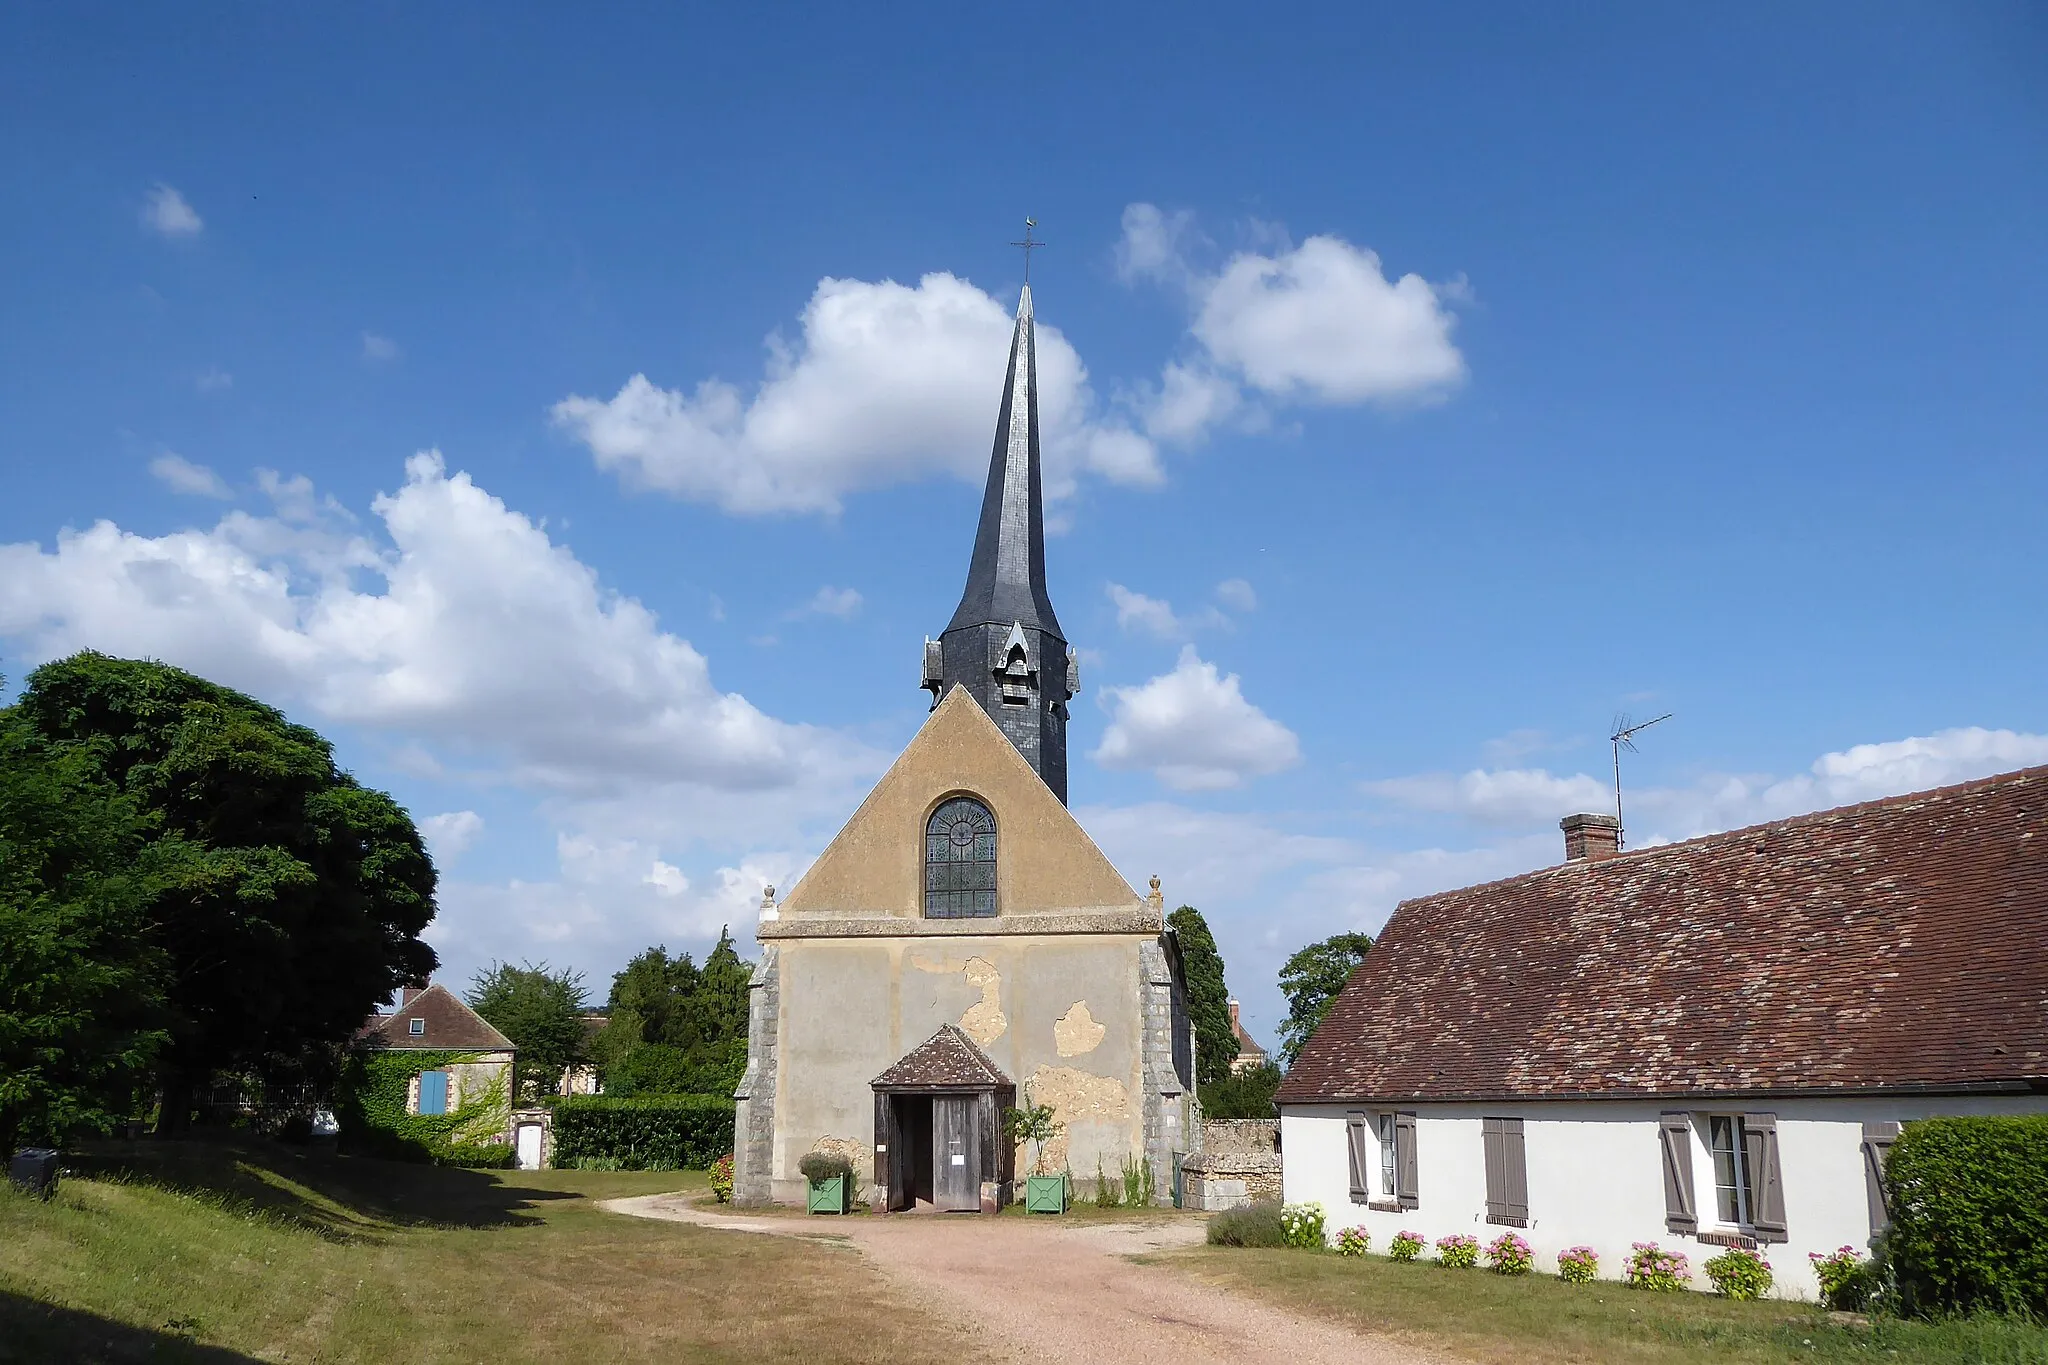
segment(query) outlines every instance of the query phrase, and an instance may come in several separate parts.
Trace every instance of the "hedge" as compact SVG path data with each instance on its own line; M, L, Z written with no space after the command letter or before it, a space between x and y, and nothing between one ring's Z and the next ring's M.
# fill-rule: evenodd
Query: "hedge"
M734 1149L735 1102L729 1098L702 1094L622 1097L590 1096L563 1099L552 1107L555 1163L562 1166L601 1163L623 1169L707 1169Z
M1907 1123L1894 1143L1885 1166L1892 1221L1883 1244L1903 1311L1919 1315L1990 1311L2048 1317L2048 1115L1940 1118Z

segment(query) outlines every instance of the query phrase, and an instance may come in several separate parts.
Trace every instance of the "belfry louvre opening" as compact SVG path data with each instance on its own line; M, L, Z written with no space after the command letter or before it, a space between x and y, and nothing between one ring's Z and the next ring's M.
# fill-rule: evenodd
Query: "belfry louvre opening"
M959 918L992 917L997 914L996 893L997 832L993 815L983 803L971 796L955 796L940 803L927 822L924 888L924 911L926 918Z

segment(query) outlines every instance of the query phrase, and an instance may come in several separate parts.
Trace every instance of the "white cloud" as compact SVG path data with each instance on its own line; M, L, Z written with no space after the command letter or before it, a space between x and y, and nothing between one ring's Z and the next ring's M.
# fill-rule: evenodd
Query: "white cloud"
M2048 736L1967 726L1896 741L1864 744L1818 757L1804 773L1786 776L1708 772L1687 786L1624 786L1625 809L1632 846L1675 840L1857 802L1950 784L2048 761ZM1519 826L1548 823L1579 811L1612 811L1612 780L1587 774L1555 775L1543 769L1477 769L1462 775L1434 773L1369 782L1364 789L1382 799L1423 811L1451 813L1488 825Z
M194 378L195 387L200 393L223 392L233 388L233 375L217 366L211 366Z
M845 495L940 474L978 482L986 473L1013 323L1009 309L965 280L935 272L912 285L827 278L821 281L802 314L800 338L769 337L766 373L750 394L723 379L705 379L690 392L663 388L637 373L609 400L575 395L554 405L554 419L590 448L598 464L632 483L742 514L837 512ZM1149 440L1095 414L1085 366L1058 330L1040 320L1036 329L1042 441L1049 498L1066 496L1084 471L1125 484L1155 484L1163 476Z
M1248 613L1257 608L1256 592L1248 581L1242 578L1232 578L1219 583L1215 590L1216 597L1226 607L1237 612Z
M394 361L400 357L401 351L397 343L388 337L366 330L361 333L361 355L366 362L383 363Z
M827 616L842 620L850 620L859 613L864 604L863 596L856 589L822 586L805 605L794 612L791 616Z
M191 462L172 452L166 452L150 461L149 470L153 477L175 492L224 500L232 498L233 494L223 480L209 467Z
M635 601L608 590L572 553L430 452L408 460L404 486L372 503L384 533L378 541L315 524L231 512L213 529L144 538L107 522L61 533L52 552L30 543L0 546L0 631L40 660L89 646L124 655L159 657L274 700L307 706L321 718L396 733L455 766L481 759L499 779L587 795L655 782L729 793L835 786L875 766L876 755L832 733L772 719L738 695L714 688L705 658Z
M1165 365L1158 385L1136 396L1146 433L1164 443L1190 445L1226 421L1256 426L1266 415L1244 392L1249 389L1268 402L1334 405L1411 403L1440 397L1464 381L1467 368L1451 337L1456 319L1448 304L1470 295L1467 284L1433 285L1413 273L1389 279L1377 254L1330 234L1312 236L1296 246L1276 226L1255 224L1263 248L1237 252L1212 274L1191 263L1188 249L1198 239L1188 213L1167 214L1147 203L1126 208L1117 256L1119 275L1128 282L1149 278L1185 291L1192 313L1193 356Z
M141 213L143 225L167 237L188 237L197 235L204 228L203 220L179 191L168 184L158 183L150 190Z
M1124 585L1112 582L1107 585L1107 593L1115 606L1119 628L1126 630L1138 630L1166 640L1179 639L1186 631L1168 602L1128 589Z
M480 837L485 827L485 820L477 812L467 809L428 816L417 823L420 833L427 843L438 866L444 870L455 863Z
M1107 768L1150 770L1162 783L1179 790L1212 790L1240 786L1246 779L1280 771L1300 761L1297 736L1244 699L1237 675L1220 676L1215 666L1200 659L1192 645L1183 647L1176 668L1137 687L1106 689L1102 701L1113 717L1093 758Z

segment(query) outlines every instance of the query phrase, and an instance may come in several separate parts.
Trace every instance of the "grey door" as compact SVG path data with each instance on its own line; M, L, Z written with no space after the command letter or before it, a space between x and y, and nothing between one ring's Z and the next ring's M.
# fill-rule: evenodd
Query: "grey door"
M979 1211L981 1174L975 1098L971 1096L934 1096L932 1103L933 1127L934 1206L945 1211Z

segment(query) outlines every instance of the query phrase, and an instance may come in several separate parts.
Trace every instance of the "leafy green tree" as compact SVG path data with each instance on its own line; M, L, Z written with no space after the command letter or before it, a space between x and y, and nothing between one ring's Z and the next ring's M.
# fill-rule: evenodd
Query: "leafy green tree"
M152 874L144 847L144 826L135 804L99 775L88 754L48 747L12 710L0 712L0 1155L23 1142L58 1142L79 1129L105 1129L134 1111L136 1090L165 1039L163 1001L166 963L145 935Z
M646 949L615 975L608 1003L610 1019L591 1048L603 1070L607 1094L678 1093L730 1094L744 1072L752 966L739 957L729 932L725 930L700 969L686 952L670 959L664 946Z
M336 766L328 741L253 698L160 663L117 659L88 651L35 669L14 710L24 726L53 750L80 755L103 781L133 802L143 822L152 875L143 935L166 959L170 1039L155 1065L162 1099L160 1131L178 1131L188 1122L195 1089L220 1072L304 1075L308 1058L332 1053L397 986L426 980L437 960L419 935L434 915L435 871L412 820L388 795L363 787Z
M1331 1005L1373 944L1369 935L1348 931L1307 946L1293 954L1281 968L1279 985L1289 1004L1289 1015L1280 1027L1281 1055L1289 1067L1327 1014Z
M1189 1012L1196 1039L1197 1079L1199 1085L1210 1085L1228 1078L1240 1047L1230 1023L1224 963L1210 929L1198 909L1183 905L1167 916L1168 926L1175 931L1180 947L1186 979Z
M514 1066L513 1091L516 1096L554 1093L565 1069L584 1060L584 1012L587 1006L581 973L569 969L551 970L546 963L517 966L499 962L476 974L464 998L478 1014L512 1041L517 1050Z
M1277 1065L1267 1063L1236 1072L1218 1081L1200 1087L1203 1116L1210 1119L1271 1119L1274 1115L1274 1098L1284 1073Z

